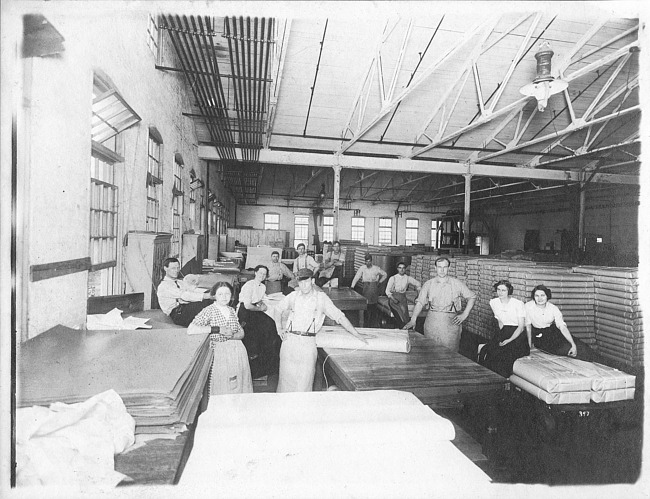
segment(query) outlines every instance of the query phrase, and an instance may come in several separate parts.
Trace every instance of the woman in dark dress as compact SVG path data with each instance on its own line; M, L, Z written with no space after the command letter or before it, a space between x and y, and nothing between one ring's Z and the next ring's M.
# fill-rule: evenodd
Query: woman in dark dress
M498 296L489 302L495 317L498 321L499 331L489 342L480 348L478 359L479 363L505 377L512 375L513 363L519 358L530 354L530 345L525 330L525 322L526 314L523 302L511 296L513 292L513 288L510 282L506 280L500 280L493 286Z

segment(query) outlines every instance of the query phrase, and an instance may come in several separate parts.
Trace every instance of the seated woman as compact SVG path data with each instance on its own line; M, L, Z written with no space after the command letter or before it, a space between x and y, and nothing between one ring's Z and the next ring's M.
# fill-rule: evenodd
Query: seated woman
M494 315L498 322L499 332L486 344L481 346L478 357L479 363L506 378L512 375L513 364L519 358L529 355L530 347L527 335L523 334L526 314L523 302L512 297L513 287L508 280L501 280L495 283L493 287L497 294L489 303Z
M531 292L531 300L525 304L526 318L526 327L530 345L551 354L574 357L586 361L599 361L598 356L585 344L573 338L567 327L559 308L549 301L552 296L551 290L544 285L539 284Z
M265 313L267 306L263 301L266 293L264 282L268 274L268 268L264 265L257 265L254 270L254 279L247 282L243 285L239 293L239 299L238 318L245 332L243 343L248 353L251 371L254 379L265 375L277 373L279 368L279 356L281 341L277 333L275 321Z
M229 306L233 291L232 285L225 282L218 282L211 288L210 296L214 297L215 303L202 310L188 327L188 334L205 334L210 333L210 340L214 355L210 378L210 395L240 393L253 393L253 388L250 368L246 350L241 341L244 337L244 331L238 321L235 310Z

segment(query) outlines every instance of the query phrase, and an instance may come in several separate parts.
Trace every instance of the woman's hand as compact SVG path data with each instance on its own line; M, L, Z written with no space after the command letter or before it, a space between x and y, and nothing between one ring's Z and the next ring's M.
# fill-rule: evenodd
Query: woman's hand
M283 342L286 338L287 332L286 328L282 328L278 330L278 334L280 337Z
M227 326L223 326L222 328L221 326L219 333L223 336L228 338L232 338L234 332L231 327Z
M500 342L499 345L500 346L502 347L506 345L512 341L513 341L513 338L511 337L507 339Z
M461 325L464 320L466 319L466 315L463 313L464 314L459 314L454 317L453 322L456 325Z
M576 357L577 353L577 347L574 342L572 345L572 346L567 355L571 357Z
M409 321L409 322L405 324L402 328L404 330L414 329L415 327L415 322L412 320Z
M265 312L267 309L267 305L263 302L259 302L257 305L260 311Z

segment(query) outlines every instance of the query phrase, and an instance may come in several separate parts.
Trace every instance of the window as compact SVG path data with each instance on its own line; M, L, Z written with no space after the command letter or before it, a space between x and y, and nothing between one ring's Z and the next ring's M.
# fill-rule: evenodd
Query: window
M437 237L439 222L438 220L432 220L431 223L431 247L435 249L437 249L438 248Z
M183 161L180 154L176 154L174 161L174 181L172 191L172 228L171 251L171 256L179 258L181 254L181 217L184 212L184 207L183 170Z
M419 219L412 219L408 218L410 219L406 219L405 242L406 245L413 245L418 243L418 237Z
M161 159L162 141L159 137L152 126L150 130L148 141L148 160L147 183L146 231L158 232L158 224L160 209L160 195L162 183L162 172Z
M309 220L308 216L295 216L294 227L294 247L297 247L300 243L305 244L306 248L308 245L308 228Z
M279 214L269 213L264 213L264 230L279 230L280 226L279 227L280 216Z
M353 217L352 219L351 234L352 240L356 240L362 243L366 242L365 241L365 218L361 217Z
M149 19L147 31L147 43L151 51L156 58L158 57L158 51L159 29L154 16L150 14Z
M392 244L392 218L379 218L379 225L378 244Z
M115 184L115 165L116 159L109 154L110 150L104 149L98 143L93 143L93 147L90 164L91 189L90 212L90 248L91 268L89 273L88 290L89 296L102 296L113 294L114 271L117 259L117 238L118 188Z
M323 216L323 241L328 241L333 242L334 236L334 216Z

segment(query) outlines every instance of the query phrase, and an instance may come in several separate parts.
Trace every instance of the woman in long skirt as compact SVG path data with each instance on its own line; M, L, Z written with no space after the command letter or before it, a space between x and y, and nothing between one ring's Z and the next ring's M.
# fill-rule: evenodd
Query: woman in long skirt
M241 393L253 393L252 379L247 352L241 340L244 338L244 331L238 321L235 310L229 305L233 292L232 286L225 282L217 282L210 291L216 302L202 310L188 327L188 334L205 334L210 333L210 339L214 354L210 377L210 395Z
M509 377L512 373L513 365L518 358L529 355L530 349L527 335L523 334L526 314L523 302L511 296L513 292L513 288L510 282L506 280L500 280L493 286L498 296L489 302L495 317L498 321L499 331L488 343L481 347L478 358L479 363L505 377Z

